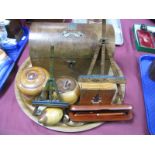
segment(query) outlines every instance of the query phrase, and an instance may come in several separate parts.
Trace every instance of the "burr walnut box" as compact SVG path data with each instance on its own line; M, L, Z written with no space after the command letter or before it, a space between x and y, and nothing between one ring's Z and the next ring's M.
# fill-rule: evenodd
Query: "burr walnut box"
M51 57L54 61L55 77L62 76L66 76L64 75L71 76L76 78L81 74L86 74L90 65L93 55L99 40L101 39L102 31L102 27L101 23L96 24L84 24L62 23L47 23L41 22L43 23L35 22L37 23L32 23L30 30L29 44L30 50L30 55L31 61L33 66L38 66L43 67L48 70L49 70L51 61ZM98 67L100 66L99 57L93 72L95 74L99 73L99 71ZM55 47L54 48L54 51L51 55L51 46ZM107 31L110 33L109 29L112 27L108 26L107 27Z

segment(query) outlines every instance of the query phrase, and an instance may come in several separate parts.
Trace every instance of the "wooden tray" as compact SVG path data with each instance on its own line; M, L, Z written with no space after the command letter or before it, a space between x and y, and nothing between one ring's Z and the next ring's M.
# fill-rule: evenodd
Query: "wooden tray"
M69 126L63 123L60 123L56 126L45 126L39 123L37 117L32 115L32 113L34 109L34 108L31 104L27 103L26 102L23 98L16 85L16 82L15 85L15 92L16 98L20 107L25 114L32 120L38 124L46 128L53 130L64 132L76 132L85 131L91 129L92 129L99 126L103 124L103 122L92 123L88 123L80 126ZM27 58L24 63L23 63L19 69L17 74L16 76L17 78L17 76L24 68L32 66L31 65L30 58Z

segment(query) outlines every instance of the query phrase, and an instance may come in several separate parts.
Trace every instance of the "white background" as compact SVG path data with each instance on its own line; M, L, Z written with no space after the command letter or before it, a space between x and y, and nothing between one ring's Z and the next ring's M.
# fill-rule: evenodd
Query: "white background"
M142 155L140 154L148 155L152 155L155 151L155 136L120 136L100 135L96 136L92 135L88 136L53 136L55 135L47 136L7 136L0 135L0 155L60 155L64 154L71 155L118 155L129 155ZM17 18L20 19L33 19L37 18L44 19L95 19L103 18L128 19L151 19L155 18L155 9L153 1L148 1L140 0L142 1L113 0L76 0L78 1L72 0L45 0L41 1L37 0L0 0L0 18L5 19Z

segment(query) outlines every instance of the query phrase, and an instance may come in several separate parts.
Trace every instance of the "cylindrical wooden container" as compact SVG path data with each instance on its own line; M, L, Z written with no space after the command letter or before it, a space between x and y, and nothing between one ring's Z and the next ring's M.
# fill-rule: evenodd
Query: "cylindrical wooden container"
M43 68L39 67L31 67L27 68L21 71L18 75L16 79L16 83L18 88L22 94L25 100L30 102L33 99L38 95L40 94L40 93L44 86L45 88L46 83L50 76L48 72Z
M58 89L60 93L61 99L65 102L70 103L68 104L72 104L76 103L80 95L80 90L79 86L77 82L74 78L67 76L61 76L63 77L59 77L56 81L58 88Z

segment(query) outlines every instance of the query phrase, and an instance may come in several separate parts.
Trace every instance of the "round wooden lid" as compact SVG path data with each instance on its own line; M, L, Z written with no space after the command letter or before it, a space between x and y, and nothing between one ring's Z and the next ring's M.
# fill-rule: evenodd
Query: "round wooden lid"
M26 95L30 95L34 96L40 93L42 89L46 84L46 83L49 78L49 74L44 68L38 67L30 67L28 68L27 68L22 71L21 71L16 80L17 86L20 91L24 94Z
M75 88L77 84L76 81L71 77L63 76L59 78L56 80L56 81L58 88L58 89L60 92L61 93L70 92L68 91L73 91Z

